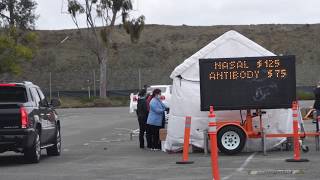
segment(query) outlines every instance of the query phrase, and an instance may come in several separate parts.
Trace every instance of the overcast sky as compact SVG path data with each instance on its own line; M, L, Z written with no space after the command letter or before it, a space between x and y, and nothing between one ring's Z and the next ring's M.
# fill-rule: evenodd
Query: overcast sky
M210 25L249 24L309 24L320 23L320 0L133 0L135 12L131 15L145 15L147 24L185 25L204 26ZM71 19L70 15L66 13L67 9L67 0L36 0L38 3L37 12L40 16L37 22L36 29L69 29L75 27ZM82 27L86 24L82 23Z

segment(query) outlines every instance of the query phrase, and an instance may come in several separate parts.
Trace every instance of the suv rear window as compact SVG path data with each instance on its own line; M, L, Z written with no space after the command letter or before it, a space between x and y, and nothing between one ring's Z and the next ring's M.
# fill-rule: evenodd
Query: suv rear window
M7 87L3 86L5 87L0 87L0 102L20 102L22 103L27 102L27 96L25 88L21 87Z

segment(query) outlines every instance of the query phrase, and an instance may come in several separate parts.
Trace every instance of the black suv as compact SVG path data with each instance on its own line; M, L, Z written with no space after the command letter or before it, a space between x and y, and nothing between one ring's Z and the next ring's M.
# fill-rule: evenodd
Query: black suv
M12 151L25 154L24 156L28 163L35 163L39 162L41 154L41 149L45 148L49 156L56 156L60 155L61 149L60 121L54 108L60 105L59 100L53 99L49 103L42 92L39 87L30 82L24 82L22 83L14 83L0 84L0 153L8 151Z

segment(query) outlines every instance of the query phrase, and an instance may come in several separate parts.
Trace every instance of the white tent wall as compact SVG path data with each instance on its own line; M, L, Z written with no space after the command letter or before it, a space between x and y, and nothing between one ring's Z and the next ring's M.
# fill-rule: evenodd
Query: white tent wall
M190 144L202 148L204 147L203 138L203 130L207 128L209 120L208 117L208 112L204 112L200 111L200 92L199 69L199 59L204 58L220 58L243 57L268 56L274 56L276 55L269 51L235 31L232 30L227 32L188 58L181 64L175 68L170 77L173 79L173 89L170 106L170 111L167 132L167 136L164 148L167 150L173 151L181 149L182 147L184 136L184 125L186 116L192 116L191 129ZM270 110L263 110L267 112L262 117L263 121L263 125L266 129L266 133L287 133L292 132L292 117L290 109L274 109ZM216 111L217 121L230 120L241 120L240 111ZM246 145L245 151L256 151L261 150L261 139L248 139ZM280 143L285 138L267 138L267 149L269 149ZM253 123L255 128L259 128L259 120L256 116ZM241 112L244 119L246 116L246 111Z

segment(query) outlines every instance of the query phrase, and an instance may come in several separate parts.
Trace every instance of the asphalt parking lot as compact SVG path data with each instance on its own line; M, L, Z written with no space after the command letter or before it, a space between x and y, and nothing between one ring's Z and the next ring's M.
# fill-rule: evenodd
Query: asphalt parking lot
M131 141L129 131L138 128L138 123L134 114L130 114L127 107L121 108L100 108L78 109L62 109L58 111L62 119L63 151L61 157L47 157L44 150L40 164L24 164L21 156L12 153L0 154L0 179L9 180L23 179L30 180L40 179L53 180L59 179L78 180L85 180L92 179L99 180L103 179L112 180L148 180L152 179L171 180L179 180L183 179L192 180L199 180L212 179L210 161L210 156L202 153L194 153L189 156L190 160L194 161L194 164L184 165L177 165L175 162L181 160L181 153L170 154L159 151L142 150L138 148L138 137L134 135ZM319 180L320 152L315 151L314 138L308 138L307 144L311 150L307 153L302 153L302 157L310 160L310 162L302 163L289 163L284 160L293 157L293 151L278 151L268 152L266 157L261 152L251 153L243 153L233 156L219 155L219 162L221 179L228 180L267 180L271 179L284 180L298 180L302 179L315 180ZM313 130L313 125L309 120L306 127Z

